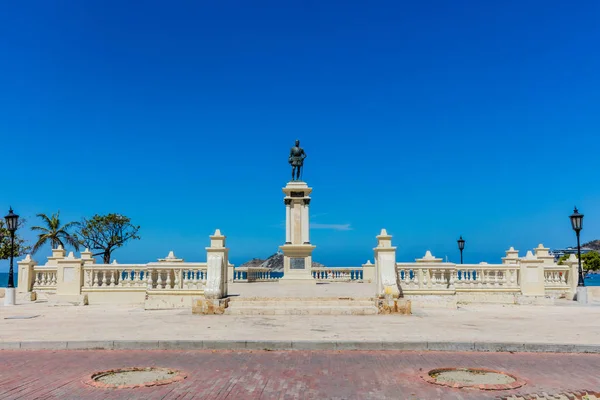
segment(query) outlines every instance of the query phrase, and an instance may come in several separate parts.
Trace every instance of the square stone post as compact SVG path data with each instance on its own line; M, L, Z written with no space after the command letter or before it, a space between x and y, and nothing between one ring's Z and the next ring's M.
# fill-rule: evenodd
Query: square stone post
M387 234L386 230L382 228L380 235L377 236L378 244L376 248L374 248L375 257L377 290L376 296L381 297L386 295L390 295L393 297L399 297L399 290L396 282L396 247L393 247L391 243L392 236Z
M518 250L515 250L512 246L505 252L506 256L502 258L502 264L517 264L517 263L519 259Z
M375 264L371 263L370 259L364 264L362 265L363 279L364 282L366 282L370 283L375 281L376 277L375 273L376 271Z
M210 237L211 241L211 246L206 248L207 254L207 285L205 291L206 298L219 299L228 296L228 275L230 267L228 259L228 248L226 248L226 236L222 235L219 229L216 229L215 233Z
M229 283L233 283L234 279L235 268L233 264L228 264L227 271L227 282Z
M569 286L569 291L568 298L572 300L576 298L578 283L578 260L575 254L570 254L569 258L562 263L569 267L569 272L567 277L568 281L567 282Z
M96 263L96 259L93 257L93 253L87 248L85 250L81 252L81 258L85 266L86 265L91 265Z
M24 259L18 262L18 281L16 293L20 294L32 292L35 277L34 270L34 266L37 264L35 260L33 260L29 254Z
M47 259L46 266L56 266L59 260L63 259L65 256L66 252L63 247L59 245L57 249L52 249L52 254L49 258L48 256Z
M80 295L84 280L83 271L84 260L76 258L75 257L72 251L66 258L58 259L57 262L57 276L56 291L57 299L70 302L76 302L80 304L87 304L87 299L83 300L85 296Z
M543 244L539 244L537 248L534 249L535 255L537 259L542 261L543 265L552 266L556 264L554 258L554 256L549 254L549 248L544 248Z
M525 257L520 260L520 284L522 294L526 296L541 296L545 295L545 282L543 261L536 258L531 251L528 251Z

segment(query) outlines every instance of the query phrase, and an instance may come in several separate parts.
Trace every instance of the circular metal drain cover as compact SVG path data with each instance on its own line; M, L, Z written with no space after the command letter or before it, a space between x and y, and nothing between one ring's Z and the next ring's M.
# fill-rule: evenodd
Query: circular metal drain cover
M164 385L183 380L187 377L180 371L165 368L151 367L135 367L133 368L125 368L105 371L94 373L85 383L95 387L104 388L116 388L120 389Z
M505 373L486 369L452 368L433 369L421 377L429 383L456 388L476 388L486 390L502 390L515 389L523 386L525 382L512 375Z

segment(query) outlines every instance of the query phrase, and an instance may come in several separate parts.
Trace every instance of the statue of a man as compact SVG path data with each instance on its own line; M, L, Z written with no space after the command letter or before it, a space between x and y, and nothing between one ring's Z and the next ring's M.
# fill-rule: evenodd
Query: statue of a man
M295 146L291 148L290 153L289 159L289 163L292 167L292 181L300 179L301 171L303 164L304 160L307 156L304 150L300 146L300 140L295 140Z

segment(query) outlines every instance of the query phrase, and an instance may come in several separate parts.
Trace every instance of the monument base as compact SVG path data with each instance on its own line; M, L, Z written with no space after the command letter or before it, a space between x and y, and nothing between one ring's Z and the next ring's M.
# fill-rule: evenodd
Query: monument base
M284 255L284 272L283 277L279 279L279 283L286 284L286 283L299 284L317 284L312 274L312 252L316 246L308 244L286 244L280 247Z

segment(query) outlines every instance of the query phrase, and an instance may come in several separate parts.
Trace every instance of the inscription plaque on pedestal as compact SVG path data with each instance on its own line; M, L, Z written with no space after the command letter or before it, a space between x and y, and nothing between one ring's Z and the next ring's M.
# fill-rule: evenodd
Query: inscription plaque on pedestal
M305 258L290 258L290 269L305 269Z

